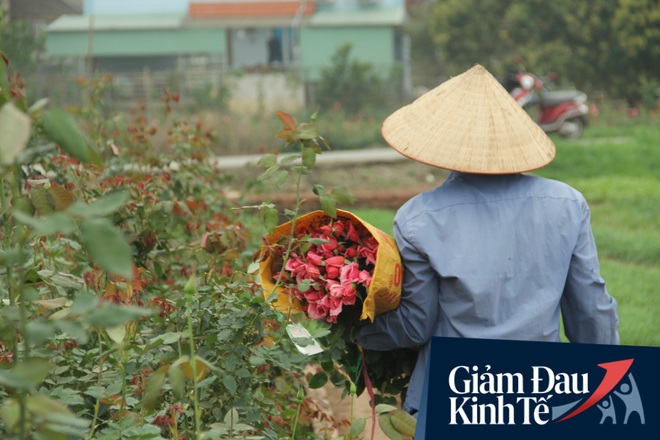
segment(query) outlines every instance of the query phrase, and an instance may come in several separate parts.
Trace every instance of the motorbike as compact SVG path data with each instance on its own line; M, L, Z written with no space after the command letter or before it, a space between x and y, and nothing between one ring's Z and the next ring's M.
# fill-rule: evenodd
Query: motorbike
M503 85L520 106L526 109L537 108L535 118L538 125L547 133L556 133L563 137L570 139L576 139L581 136L584 128L588 123L589 108L586 103L587 95L579 90L548 90L541 79L536 75L523 71L512 72Z

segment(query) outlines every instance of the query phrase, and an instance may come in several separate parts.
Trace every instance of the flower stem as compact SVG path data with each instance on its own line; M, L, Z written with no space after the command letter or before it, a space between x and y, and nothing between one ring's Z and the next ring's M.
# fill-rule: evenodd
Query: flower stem
M197 287L195 282L194 292L187 294L187 308L186 312L187 318L187 325L189 334L190 356L193 386L193 399L194 421L194 427L195 439L199 437L200 421L200 416L198 392L198 380L196 368L194 338L194 330L192 318L192 313L191 309L193 300L193 295L197 293Z
M92 439L96 428L96 425L100 408L100 397L97 397L94 406L94 412L92 421L90 431L87 438L90 440ZM100 388L102 385L102 374L103 368L102 368L105 358L99 358L98 367L99 373L97 379L97 386ZM98 347L99 353L102 353L102 340L100 332L97 330L98 343Z
M291 440L295 440L295 436L297 428L300 412L301 414L302 405L304 398L304 394L303 387L299 385L299 389L297 395L297 402L298 402L296 414L294 422L292 431Z
M4 178L0 177L0 206L2 210L4 231L4 247L5 251L11 250L11 227L9 215L9 208L5 191L6 191ZM6 268L7 286L7 290L9 298L9 302L12 306L16 305L16 295L13 286L13 264L7 263Z

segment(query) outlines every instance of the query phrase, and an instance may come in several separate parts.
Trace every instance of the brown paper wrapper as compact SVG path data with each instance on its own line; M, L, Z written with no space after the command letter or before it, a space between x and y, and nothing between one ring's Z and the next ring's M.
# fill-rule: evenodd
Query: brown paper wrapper
M362 305L361 320L369 319L373 322L376 315L397 308L400 301L403 272L400 256L394 238L351 213L347 211L337 210L338 218L347 219L366 228L378 242L378 249L376 255L376 261L370 286ZM276 290L273 278L273 258L269 251L269 247L275 244L284 236L291 235L292 222L288 222L278 226L272 233L265 236L261 253L259 273L265 298L269 299L271 295L278 295L271 305L282 313L302 313L302 304L296 299L291 297L281 285ZM319 210L308 213L296 219L294 235L303 228L311 227L315 228L329 223L332 219L323 211Z

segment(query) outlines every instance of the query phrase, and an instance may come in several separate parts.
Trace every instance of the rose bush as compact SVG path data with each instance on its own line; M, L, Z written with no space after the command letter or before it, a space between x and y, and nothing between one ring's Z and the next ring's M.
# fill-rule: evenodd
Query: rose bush
M277 210L268 204L247 208L232 194L231 178L217 171L208 155L215 133L192 117L179 117L176 112L177 94L164 89L160 117L152 117L141 102L128 114L108 115L103 93L109 78L79 81L89 100L72 113L50 108L44 99L30 103L23 85L5 71L8 63L0 63L0 241L0 431L5 438L84 439L316 438L311 422L323 419L341 425L305 395L307 357L297 351L285 330L286 320L271 308L261 294L253 258L261 237L277 220ZM291 173L280 163L270 174ZM327 193L323 204L337 203L337 197Z

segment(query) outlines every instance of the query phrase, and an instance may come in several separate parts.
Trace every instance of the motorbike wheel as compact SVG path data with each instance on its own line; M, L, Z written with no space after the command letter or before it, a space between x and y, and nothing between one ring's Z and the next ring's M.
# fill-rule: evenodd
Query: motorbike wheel
M563 137L569 139L576 139L580 138L584 129L585 124L583 119L579 117L567 119L558 130L558 134Z

